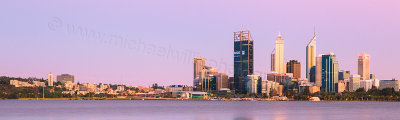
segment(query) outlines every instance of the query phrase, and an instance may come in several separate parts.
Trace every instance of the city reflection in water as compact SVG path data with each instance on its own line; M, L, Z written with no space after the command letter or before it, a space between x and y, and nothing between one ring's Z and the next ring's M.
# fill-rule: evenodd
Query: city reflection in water
M148 120L236 120L325 120L348 119L398 119L393 115L397 114L400 103L396 102L332 102L284 101L256 101L252 102L244 101L158 101L136 101L132 100L120 101L88 101L90 100L76 101L70 100L64 101L60 100L52 101L37 101L33 100L29 101L17 100L5 100L0 102L0 113L1 119L7 120L12 119L23 119L51 120L55 119L62 120L80 120L93 119L98 120L121 119Z

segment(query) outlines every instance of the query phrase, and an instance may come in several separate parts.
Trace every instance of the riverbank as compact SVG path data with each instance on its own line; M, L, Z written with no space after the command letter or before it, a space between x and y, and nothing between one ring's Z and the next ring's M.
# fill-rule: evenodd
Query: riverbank
M308 100L292 100L294 99L286 100L266 99L239 99L241 100L235 99L222 99L218 100L214 99L189 99L171 98L20 98L18 99L0 99L1 100L160 100L179 101L310 101ZM386 100L388 101L382 100L320 100L323 101L331 101L329 102L338 101L346 101L363 102L400 102L400 101L394 101ZM314 102L316 101L311 101Z

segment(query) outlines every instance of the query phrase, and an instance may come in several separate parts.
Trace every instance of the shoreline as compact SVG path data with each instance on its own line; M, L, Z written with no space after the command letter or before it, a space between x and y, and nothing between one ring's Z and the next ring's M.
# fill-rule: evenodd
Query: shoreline
M167 98L156 98L158 99L151 98L153 99L145 98L141 98L143 99L137 98L43 98L21 98L17 99L0 99L0 101L3 100L38 100L36 101L45 100L50 100L54 101L61 100L139 100L143 101L148 100L157 100L164 101L162 100L175 101L219 101L224 102L237 101L285 101L290 102L295 101L295 102L299 101L310 102L400 102L400 101L386 101L368 100L328 100L315 101L301 100L217 100L199 99L185 99Z

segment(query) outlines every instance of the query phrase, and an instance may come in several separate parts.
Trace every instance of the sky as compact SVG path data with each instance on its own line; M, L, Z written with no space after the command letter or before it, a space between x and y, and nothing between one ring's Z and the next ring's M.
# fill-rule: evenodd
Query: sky
M369 53L371 57L371 73L376 74L377 79L385 79L400 78L399 46L400 42L400 0L336 0L332 1L308 0L206 0L199 1L179 0L90 0L83 1L43 0L28 1L11 0L1 0L0 5L0 76L46 78L51 71L54 75L67 74L75 75L75 81L83 83L100 83L123 84L137 86L148 86L154 83L161 85L173 85L178 84L193 85L193 58L200 56L207 57L207 65L217 67L220 72L224 72L231 76L233 75L233 32L240 31L242 24L245 30L250 30L255 42L254 60L255 74L263 76L270 71L270 55L274 46L274 41L280 31L285 42L285 61L298 60L302 67L302 77L305 77L305 67L306 45L313 36L315 26L317 37L317 54L332 52L336 54L340 70L350 70L352 74L357 74L357 56L362 53Z

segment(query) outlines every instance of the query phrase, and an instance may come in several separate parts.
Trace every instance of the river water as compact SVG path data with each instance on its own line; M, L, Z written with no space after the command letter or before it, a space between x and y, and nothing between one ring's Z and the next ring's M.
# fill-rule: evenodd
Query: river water
M266 119L273 120L336 120L340 119L353 120L386 119L384 120L395 119L399 119L398 114L400 111L400 102L346 102L340 101L336 102L328 101L315 102L301 101L185 101L145 100L146 101L137 100L64 100L0 100L0 119L3 120L180 120L262 120Z

